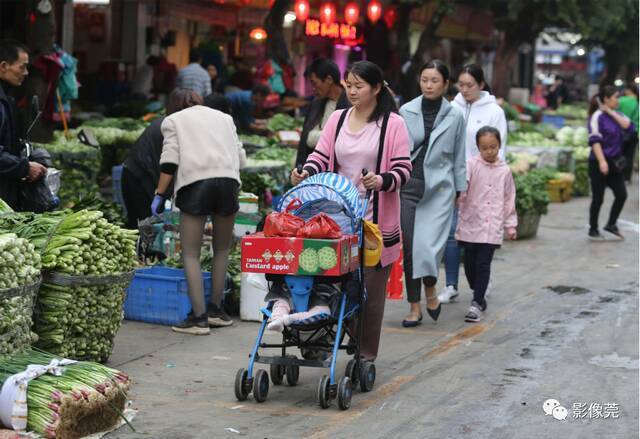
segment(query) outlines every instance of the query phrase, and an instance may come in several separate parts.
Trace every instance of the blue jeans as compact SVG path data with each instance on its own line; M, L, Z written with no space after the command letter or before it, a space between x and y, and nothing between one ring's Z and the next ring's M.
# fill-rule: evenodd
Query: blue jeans
M460 261L460 250L455 235L458 219L458 210L456 206L454 209L452 221L449 235L444 255L444 261L446 277L446 286L453 285L457 290L458 286Z

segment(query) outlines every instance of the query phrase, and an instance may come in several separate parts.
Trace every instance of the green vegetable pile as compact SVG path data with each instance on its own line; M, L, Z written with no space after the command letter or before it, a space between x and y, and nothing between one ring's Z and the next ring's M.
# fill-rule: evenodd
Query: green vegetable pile
M100 275L127 272L132 270L136 263L136 249L137 231L127 230L109 223L99 211L83 210L63 216L61 221L56 225L55 232L46 247L42 256L42 264L44 269L74 275Z
M37 347L64 357L82 360L106 361L112 352L114 338L124 317L123 313L124 291L128 285L127 281L110 285L80 286L74 287L58 285L46 282L42 284L37 301L35 330L38 335Z
M573 185L573 196L588 196L590 192L590 185L588 171L588 161L577 162L575 169L575 181Z
M6 213L13 212L13 210L5 201L0 198L0 214L2 213Z
M88 210L93 210L102 212L104 217L109 223L122 227L125 225L125 220L124 213L121 206L115 203L103 200L98 195L94 195L90 196L87 196L80 199L71 207L73 211Z
M266 160L281 161L285 162L288 166L292 168L295 164L295 160L297 152L295 149L291 148L275 146L267 146L257 151L251 158L257 160Z
M279 113L270 118L267 122L266 129L272 132L275 132L285 130L294 130L302 127L302 121L290 116L285 114Z
M40 278L40 256L36 251L33 245L25 239L19 238L14 234L0 234L0 356L11 354L31 344L32 338L31 329L34 298Z
M54 142L42 146L52 155L53 167L62 171L60 188L58 195L61 200L61 205L66 207L72 205L80 198L88 196L94 196L100 191L97 182L98 172L101 166L101 152L95 148L84 145L78 140L74 138L66 140L61 132L54 132Z
M508 145L515 146L528 146L532 147L555 146L563 146L557 140L548 138L542 133L535 131L528 132L517 131L508 133Z
M519 217L530 215L543 215L547 213L550 200L547 190L547 181L555 177L555 171L544 168L542 169L535 169L524 175L513 174L516 188L516 209Z
M48 438L80 438L112 428L116 425L126 406L127 394L131 384L129 376L125 373L99 364L87 362L79 362L70 365L60 366L58 370L59 376L47 373L30 381L27 390L27 430ZM29 350L0 360L0 386L12 375L24 372L29 365L51 365L54 360L60 361L61 358L36 350Z
M261 147L266 147L269 143L269 138L259 135L239 134L239 140L245 145L249 145Z
M555 136L559 143L564 146L584 147L588 146L588 132L587 128L582 126L574 128L568 126L564 126L557 132Z
M562 104L557 110L553 111L546 111L546 113L551 114L562 116L568 118L581 120L586 121L587 119L587 103L579 103L577 104Z

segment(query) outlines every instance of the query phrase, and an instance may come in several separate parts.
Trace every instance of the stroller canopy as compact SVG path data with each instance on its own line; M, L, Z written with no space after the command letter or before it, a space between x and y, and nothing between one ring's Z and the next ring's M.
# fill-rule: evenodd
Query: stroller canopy
M357 188L349 179L341 175L333 173L320 173L306 179L298 185L288 191L282 198L277 208L278 211L284 211L292 201L298 199L302 203L302 207L298 211L304 210L305 206L323 200L330 202L332 204L336 203L343 207L345 212L354 224L356 219L362 218L365 213L366 205Z

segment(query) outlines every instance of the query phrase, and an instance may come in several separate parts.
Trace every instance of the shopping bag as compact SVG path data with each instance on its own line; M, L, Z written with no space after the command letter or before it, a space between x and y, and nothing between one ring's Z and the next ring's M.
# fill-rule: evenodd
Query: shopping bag
M324 239L336 239L342 236L341 228L331 217L324 213L319 213L308 220L300 230L299 229L296 236L301 238Z
M304 219L290 213L290 211L294 210L300 206L300 200L294 199L287 207L284 212L273 212L268 215L265 220L263 232L266 237L295 237L299 229L303 227L305 223Z

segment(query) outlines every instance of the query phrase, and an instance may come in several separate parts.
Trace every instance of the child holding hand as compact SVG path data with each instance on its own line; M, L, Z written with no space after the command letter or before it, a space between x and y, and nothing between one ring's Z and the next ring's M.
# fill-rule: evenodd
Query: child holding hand
M484 126L476 133L476 143L481 154L467 161L467 175L468 189L459 199L459 220L456 232L456 238L464 249L464 262L465 274L473 293L473 299L464 320L468 322L478 322L483 319L487 305L485 295L490 277L491 263L495 250L501 246L504 233L511 241L516 238L517 217L515 203L516 190L511 171L504 161L499 158L501 139L499 131L492 127Z

